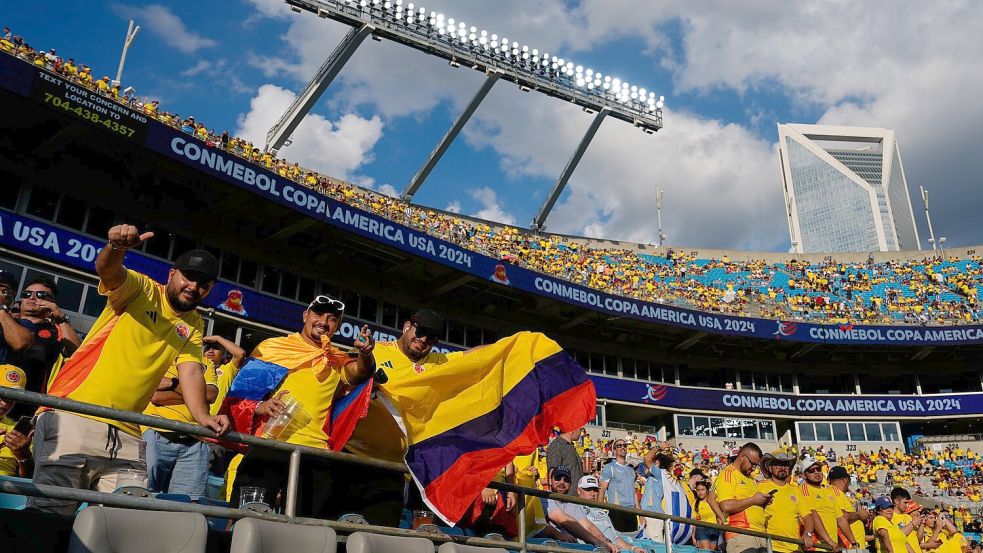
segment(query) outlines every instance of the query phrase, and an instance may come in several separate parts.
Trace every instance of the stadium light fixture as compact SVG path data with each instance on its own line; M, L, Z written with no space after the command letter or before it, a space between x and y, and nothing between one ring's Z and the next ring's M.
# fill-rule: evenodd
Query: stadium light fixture
M501 72L504 78L530 90L535 90L595 111L606 109L609 115L630 123L648 132L658 131L663 125L662 114L665 98L648 89L629 83L548 53L499 35L444 14L428 10L418 4L396 0L285 0L293 11L303 10L359 28L366 25L374 28L374 34L445 59L467 64L484 73Z

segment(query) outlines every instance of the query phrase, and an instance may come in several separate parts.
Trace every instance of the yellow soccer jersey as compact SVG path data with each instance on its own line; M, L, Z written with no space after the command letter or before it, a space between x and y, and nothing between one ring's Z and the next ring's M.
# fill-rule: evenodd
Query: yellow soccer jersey
M738 471L733 465L728 465L718 476L714 483L714 490L717 495L718 503L732 499L743 499L750 498L758 492L757 484L754 480ZM738 528L744 528L764 532L765 514L763 508L756 506L751 506L741 512L728 515L727 524Z
M837 507L832 489L827 486L816 487L812 486L807 483L800 484L800 491L808 506L817 513L829 537L836 542L838 533L836 520L842 512Z
M779 486L769 479L758 484L758 490L765 494L777 490L771 503L764 509L766 532L785 537L799 539L801 535L800 523L802 519L810 514L811 510L803 499L798 486L791 484ZM786 553L798 550L799 546L787 542L773 541L773 550L782 553Z
M839 489L831 487L833 493L835 506L841 514L848 513L854 513L855 509L849 497ZM866 530L863 522L858 520L850 523L850 528L852 533L858 544L862 547L866 547ZM850 548L850 543L841 543L845 548Z
M381 459L396 462L402 462L407 447L405 435L381 398L371 400L367 416L359 422L345 449L359 456ZM382 369L388 377L388 382L381 387L380 393L389 398L397 398L412 388L415 376L427 371L439 370L440 365L460 354L459 352L445 354L431 351L420 363L415 363L402 353L396 341L378 343L373 351L377 366ZM390 401L390 405L395 405L396 401Z
M195 423L196 422L185 404L167 405L156 405L149 403L143 414L155 416L170 420L181 422ZM217 380L216 371L214 365L206 362L204 372L204 378L206 385L217 387ZM165 374L165 377L174 378L178 378L178 373L176 367L172 365ZM141 426L141 431L145 431L150 427Z
M107 305L78 349L51 380L48 391L50 395L133 412L143 412L168 368L186 362L205 363L202 354L202 319L196 312L176 313L166 298L164 286L137 272L126 270L125 282L114 290L107 290L100 284L99 293L108 297ZM106 422L133 436L140 436L139 425L80 415Z
M233 381L238 373L239 368L233 361L219 366L215 366L216 381L216 385L218 389L218 393L215 400L210 407L210 414L217 415L231 386Z
M18 471L16 458L10 450L5 446L0 448L0 476L18 476ZM3 416L0 420L0 429L5 433L13 429L17 422L7 416ZM0 443L2 443L2 438L0 438Z

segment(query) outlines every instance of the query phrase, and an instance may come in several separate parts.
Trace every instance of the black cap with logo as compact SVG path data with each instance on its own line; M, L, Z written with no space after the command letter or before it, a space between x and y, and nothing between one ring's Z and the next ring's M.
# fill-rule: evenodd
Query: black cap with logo
M215 256L209 252L204 250L191 250L179 256L172 267L179 270L190 280L208 282L212 282L217 279L219 272L219 263Z
M410 320L416 327L416 335L429 337L440 338L444 338L444 321L442 317L434 311L428 309L424 309L418 311L411 316Z

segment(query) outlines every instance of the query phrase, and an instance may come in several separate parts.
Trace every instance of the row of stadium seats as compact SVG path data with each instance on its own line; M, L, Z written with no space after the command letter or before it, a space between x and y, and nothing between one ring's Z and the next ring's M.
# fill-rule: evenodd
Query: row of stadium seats
M499 226L417 206L327 177L263 152L246 140L210 129L196 119L161 110L156 100L144 100L119 93L119 86L109 86L108 77L95 81L87 67L35 49L24 42L16 43L7 37L0 39L0 50L73 80L208 143L353 206L364 209L458 245L503 261L610 293L707 311L779 319L841 324L858 323L966 324L983 320L983 312L977 300L983 287L983 258L905 260L883 263L845 263L829 258L821 264L792 260L779 263L698 258L695 253L667 251L664 255L641 254L631 249L613 249L566 237L541 235L507 226Z

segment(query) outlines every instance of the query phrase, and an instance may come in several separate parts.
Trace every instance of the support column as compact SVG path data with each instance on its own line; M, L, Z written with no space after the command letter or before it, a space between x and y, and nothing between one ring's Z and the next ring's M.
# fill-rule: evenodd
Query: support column
M581 140L577 148L560 175L547 199L531 223L531 229L536 231L543 230L545 222L555 203L565 187L569 179L596 133L600 125L610 110L606 107L600 109L596 114L590 126Z
M429 156L423 165L412 178L400 196L403 201L410 202L430 173L463 128L472 115L502 74L500 71L489 71L483 84L476 92L466 107L453 123Z

